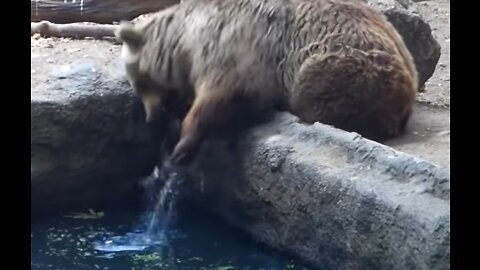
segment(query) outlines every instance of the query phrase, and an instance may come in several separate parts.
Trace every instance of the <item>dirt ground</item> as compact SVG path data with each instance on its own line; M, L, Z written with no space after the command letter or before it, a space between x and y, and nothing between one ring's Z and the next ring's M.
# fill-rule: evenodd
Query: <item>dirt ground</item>
M388 142L386 144L398 150L415 155L444 167L450 167L450 0L431 0L417 3L419 13L430 23L435 37L439 42L442 48L442 53L434 75L429 80L426 85L426 93L419 94L415 111L409 124L405 135ZM42 90L49 71L55 66L67 65L74 62L80 57L94 57L98 59L104 59L106 63L119 60L120 46L107 41L89 40L74 40L55 38L31 38L31 68L32 98L48 98L48 93Z

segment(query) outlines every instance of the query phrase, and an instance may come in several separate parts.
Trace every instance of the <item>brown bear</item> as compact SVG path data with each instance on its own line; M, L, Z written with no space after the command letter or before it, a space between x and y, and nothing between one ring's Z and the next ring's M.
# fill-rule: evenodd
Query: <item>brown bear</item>
M196 0L179 4L158 12L148 19L136 23L122 22L115 34L123 42L122 53L129 80L133 89L142 99L149 122L164 113L172 96L179 107L188 107L186 116L180 115L182 122L180 138L170 157L174 164L188 164L198 150L203 140L229 127L238 116L254 116L276 106L287 109L305 123L321 122L348 131L354 131L373 140L382 141L402 133L411 114L417 90L417 72L412 58L401 37L390 23L379 13L361 1L353 0Z

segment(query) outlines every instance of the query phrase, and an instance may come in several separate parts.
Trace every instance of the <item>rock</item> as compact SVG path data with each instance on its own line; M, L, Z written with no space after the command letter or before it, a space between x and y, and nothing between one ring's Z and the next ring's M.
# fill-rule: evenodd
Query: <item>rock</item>
M422 87L425 83L433 74L440 57L441 51L441 47L438 41L433 37L431 27L415 9L415 4L408 0L362 0L381 11L397 30L404 40L415 61L416 66L419 74L419 87Z
M31 168L32 214L38 217L47 211L78 208L83 210L108 203L117 204L127 203L126 198L131 198L139 177L149 173L155 161L150 139L144 124L141 106L131 92L127 81L119 76L106 72L100 60L85 58L69 65L59 66L50 73L43 84L32 85L31 106ZM134 110L140 111L134 115Z
M270 246L294 255L322 269L328 270L381 269L450 269L450 174L449 170L362 138L357 134L344 132L322 124L307 126L298 123L295 117L288 114L279 114L274 121L251 130L238 145L236 151L232 152L221 143L211 144L203 149L198 162L190 173L191 180L185 181L194 203L212 211L251 234L257 239Z

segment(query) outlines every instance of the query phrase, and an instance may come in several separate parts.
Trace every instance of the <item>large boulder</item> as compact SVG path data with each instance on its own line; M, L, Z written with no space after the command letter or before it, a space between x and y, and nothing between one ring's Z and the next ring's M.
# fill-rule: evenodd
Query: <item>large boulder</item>
M416 4L409 0L362 0L380 11L392 24L397 30L402 37L413 57L416 65L419 76L419 87L422 87L425 83L433 74L438 63L441 53L441 47L438 41L433 37L431 27L422 17L418 12L416 8Z

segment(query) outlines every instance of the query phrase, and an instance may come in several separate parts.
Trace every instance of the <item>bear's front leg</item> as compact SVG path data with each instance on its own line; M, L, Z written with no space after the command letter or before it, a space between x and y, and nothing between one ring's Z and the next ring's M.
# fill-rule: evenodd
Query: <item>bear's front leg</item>
M206 90L200 91L187 115L183 121L180 139L175 147L171 156L172 164L182 166L188 165L194 158L207 134L223 128L230 122L232 113L231 111L236 106L232 106L232 91L222 91L218 89L204 89Z

